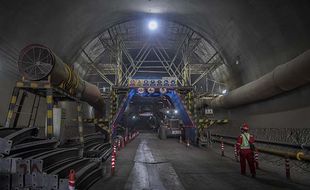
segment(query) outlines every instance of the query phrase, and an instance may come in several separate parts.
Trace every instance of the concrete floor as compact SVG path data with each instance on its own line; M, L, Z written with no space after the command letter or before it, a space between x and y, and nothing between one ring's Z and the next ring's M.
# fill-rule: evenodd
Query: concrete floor
M113 189L117 190L128 189L137 190L156 189L160 190L181 189L191 190L208 189L286 189L310 189L310 185L298 184L291 181L287 181L284 177L264 170L258 170L256 179L251 178L249 174L246 176L241 176L239 170L239 164L227 157L222 157L216 151L209 149L203 149L194 147L186 148L184 144L180 144L176 139L159 140L155 134L141 134L123 149L118 152L115 176L108 176L94 184L91 190Z

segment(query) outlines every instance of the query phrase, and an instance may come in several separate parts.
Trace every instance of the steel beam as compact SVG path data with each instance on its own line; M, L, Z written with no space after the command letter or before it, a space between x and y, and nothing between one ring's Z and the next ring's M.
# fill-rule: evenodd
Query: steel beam
M198 82L212 70L216 65L212 65L209 69L204 71L192 84L193 86ZM211 61L218 53L217 52L213 55L212 55L206 63L207 64L209 64Z
M90 62L90 66L98 73L100 77L110 85L112 86L113 84L113 82L112 82L98 69L95 65L93 61L85 51L83 48L82 51L87 58Z
M141 62L143 63L142 59L140 59L146 56L144 55L148 52L150 45L148 41L146 41L143 46L139 51L134 60L134 63L141 66ZM136 71L137 67L138 66L132 67L134 66L130 66L126 71L124 75L124 78L122 86L123 84L124 86L127 81L129 77L133 76L132 74ZM143 60L145 60L144 58Z

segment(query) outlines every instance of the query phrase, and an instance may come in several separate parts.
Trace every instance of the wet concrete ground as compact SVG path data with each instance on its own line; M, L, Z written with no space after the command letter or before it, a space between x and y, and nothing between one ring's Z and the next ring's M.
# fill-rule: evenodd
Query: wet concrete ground
M91 190L100 190L105 189L114 190L166 190L183 189L187 190L218 189L300 189L310 189L309 185L286 180L284 177L268 171L262 170L257 170L257 178L251 178L249 173L245 176L240 175L239 164L230 158L223 157L215 151L211 149L203 149L195 147L186 148L184 144L180 144L176 139L159 140L155 134L146 134L141 134L123 149L118 152L115 175L113 176L108 176L94 184Z

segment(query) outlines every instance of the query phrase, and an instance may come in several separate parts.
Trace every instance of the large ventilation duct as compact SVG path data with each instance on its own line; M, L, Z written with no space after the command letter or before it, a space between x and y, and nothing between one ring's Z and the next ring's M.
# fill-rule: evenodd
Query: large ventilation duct
M104 113L104 102L100 92L98 88L94 85L87 82L83 80L66 64L58 57L48 48L42 45L32 44L33 45L26 46L21 52L19 57L18 66L20 74L27 80L36 81L47 80L49 77L52 85L61 88L67 92L72 96L79 97L84 101L93 106L96 111L96 116L102 117Z
M306 84L310 82L310 50L306 51L297 57L286 63L278 66L271 72L254 81L247 84L232 91L227 95L218 97L211 101L211 107L218 107L229 108L255 102L256 101L263 100L287 91L289 91Z

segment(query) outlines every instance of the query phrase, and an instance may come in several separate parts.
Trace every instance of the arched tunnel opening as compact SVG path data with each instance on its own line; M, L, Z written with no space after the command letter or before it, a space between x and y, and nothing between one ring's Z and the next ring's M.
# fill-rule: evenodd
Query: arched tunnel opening
M125 136L129 133L136 131L147 133L153 133L158 134L160 138L167 138L167 136L172 137L179 138L181 134L183 139L190 138L195 143L196 136L185 135L185 131L189 131L186 129L189 127L196 130L193 122L188 114L186 109L177 102L172 99L178 99L179 97L175 94L174 90L169 90L162 94L161 92L150 93L146 92L140 93L142 92L133 88L130 91L135 94L127 100L129 101L123 105L124 107L123 112L119 113L119 117L115 119L115 123L111 124L115 127L115 134Z
M310 1L271 0L251 1L224 0L220 1L207 0L187 1L150 0L114 1L103 0L47 1L11 1L0 1L0 190L19 189L37 190L98 189L161 189L309 189L310 165L310 100L310 35Z

